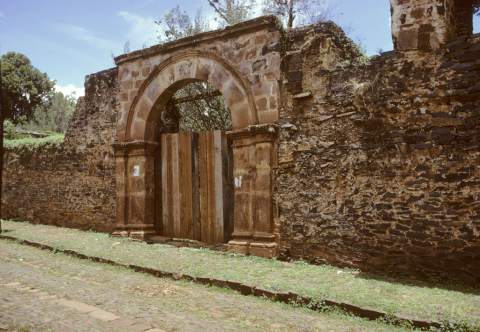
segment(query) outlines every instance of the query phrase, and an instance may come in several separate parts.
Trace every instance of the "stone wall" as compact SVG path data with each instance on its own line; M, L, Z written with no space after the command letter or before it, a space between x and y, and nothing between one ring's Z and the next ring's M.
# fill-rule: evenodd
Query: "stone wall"
M389 52L367 59L342 61L355 55L348 40L342 38L334 24L323 24L318 26L294 30L291 35L291 45L284 60L283 107L280 114L281 130L279 141L279 167L276 172L275 200L277 208L276 228L281 240L281 258L302 258L313 263L325 263L367 270L388 270L413 274L423 271L445 273L456 279L473 284L480 281L480 135L480 45L479 36L456 38L436 51L400 53Z
M441 45L455 36L455 0L438 0L434 1L428 0L390 0L391 8L392 36L395 50L429 50L436 49Z
M472 0L456 0L455 7L455 35L458 36L470 35L473 31L473 9Z
M71 121L63 143L59 148L54 147L37 149L5 150L5 166L3 174L2 218L69 227L110 232L115 228L115 161L111 144L116 140L117 98L118 89L117 68L86 76L85 89L85 97L79 98L76 109Z

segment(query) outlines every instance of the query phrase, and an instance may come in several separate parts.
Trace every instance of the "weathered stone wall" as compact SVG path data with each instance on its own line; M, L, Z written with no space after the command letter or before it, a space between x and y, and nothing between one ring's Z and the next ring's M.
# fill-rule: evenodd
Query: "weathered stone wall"
M458 36L470 35L473 31L473 9L472 0L456 0L455 5L455 16L454 14L455 21L455 35Z
M85 97L79 98L75 112L71 121L63 143L60 148L46 148L35 150L5 151L5 168L3 173L2 218L85 229L93 229L110 232L115 228L115 161L111 144L116 140L117 98L118 89L117 69L115 68L87 76L85 84Z
M366 270L391 270L397 272L417 273L421 270L443 273L472 284L480 281L480 134L480 44L479 37L455 39L436 51L400 53L388 52L364 61L341 61L354 55L349 43L342 38L334 24L323 24L318 26L294 30L291 35L291 46L284 62L283 107L280 114L281 130L279 141L279 167L276 173L275 197L277 209L276 228L281 240L281 257L302 258L314 263L328 263Z
M441 45L455 36L455 0L438 0L434 1L428 0L390 0L391 8L392 36L395 49L400 51L417 49L422 50L428 50L437 49Z

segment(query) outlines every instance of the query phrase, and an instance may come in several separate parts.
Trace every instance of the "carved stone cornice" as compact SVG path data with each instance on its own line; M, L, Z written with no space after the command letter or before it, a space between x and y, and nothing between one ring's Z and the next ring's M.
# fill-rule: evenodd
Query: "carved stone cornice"
M229 131L226 133L229 138L235 140L247 138L252 138L260 136L260 135L264 137L263 141L275 140L278 134L280 126L277 124L263 124L259 125L253 125L249 126L245 129L237 130L233 131Z

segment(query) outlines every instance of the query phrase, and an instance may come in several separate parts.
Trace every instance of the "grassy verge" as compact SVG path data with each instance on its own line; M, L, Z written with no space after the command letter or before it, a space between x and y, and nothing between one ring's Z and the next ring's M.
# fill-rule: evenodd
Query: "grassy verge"
M10 241L0 241L0 275L21 273L21 277L4 279L3 283L13 280L21 282L27 286L44 290L59 297L67 297L101 307L118 315L131 318L154 314L156 320L148 322L153 326L158 325L167 331L234 331L240 330L257 331L336 331L340 332L355 331L376 331L389 332L412 331L411 328L394 327L379 321L370 321L332 310L325 312L313 312L304 308L297 308L281 303L270 302L258 297L246 297L226 288L208 287L183 280L177 282L164 278L157 278L115 266L75 259L65 255L54 255L50 252L16 244ZM188 318L168 319L168 311ZM179 324L179 319L193 321L197 325ZM161 314L153 313L151 308L161 308ZM35 326L32 330L44 331L41 326ZM201 321L207 326L200 326ZM64 288L58 287L69 284Z
M10 140L4 139L4 149L8 151L16 151L23 150L36 151L41 149L56 148L60 147L64 139L65 134L57 134L59 135L50 136L43 138L24 138L20 139Z
M230 253L221 253L205 249L178 248L168 245L150 245L125 239L113 238L103 233L87 232L71 229L7 221L2 221L2 228L10 231L6 234L48 244L61 249L73 249L86 254L99 256L124 263L148 266L200 276L206 276L238 281L265 288L283 291L292 291L320 299L330 298L339 301L344 301L385 311L391 314L398 314L418 318L445 322L468 323L480 325L480 289L456 283L440 284L428 283L412 279L393 279L388 276L372 276L355 270L341 269L330 266L313 266L302 262L290 263L250 256L235 255Z

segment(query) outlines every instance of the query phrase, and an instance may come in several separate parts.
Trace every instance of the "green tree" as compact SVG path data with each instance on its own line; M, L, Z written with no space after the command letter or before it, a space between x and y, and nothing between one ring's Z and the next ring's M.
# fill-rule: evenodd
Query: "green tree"
M252 18L254 9L256 4L256 0L208 0L210 6L214 8L215 12L218 14L221 19L219 24L221 28L223 28L228 25L233 25L244 21Z
M339 2L330 2L328 3L324 0L263 0L262 3L263 8L262 9L264 14L272 14L282 19L287 28L291 28L296 25L312 24L325 21L329 19L333 10L338 6ZM295 20L298 24L293 24Z
M19 117L25 115L27 120L31 119L37 107L53 96L55 81L49 79L46 73L41 72L31 64L30 60L24 55L20 53L9 52L1 56L2 91L4 119L11 119L14 123L18 122Z
M65 133L68 128L69 122L75 110L76 104L76 98L75 93L66 96L61 92L55 92L53 96L49 101L44 103L37 107L31 120L24 128L36 130L59 132Z
M165 114L172 114L172 119L178 118L178 131L211 131L221 129L232 130L232 121L230 111L224 98L220 95L219 91L207 82L195 82L187 85L176 92L174 96L167 105L168 112Z
M205 16L202 15L202 8L197 8L196 14L192 23L192 20L188 14L180 9L178 5L164 14L163 19L155 22L157 24L163 28L163 35L158 36L159 41L162 42L175 40L211 30L208 22Z

